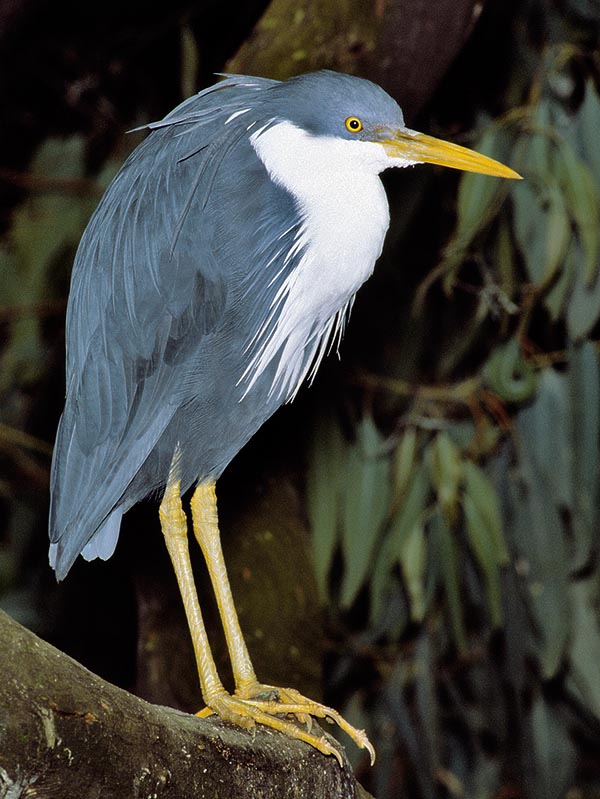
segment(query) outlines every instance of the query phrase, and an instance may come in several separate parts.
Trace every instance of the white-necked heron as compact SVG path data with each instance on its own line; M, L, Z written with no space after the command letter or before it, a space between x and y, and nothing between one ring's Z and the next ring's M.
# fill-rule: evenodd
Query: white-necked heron
M161 492L160 521L178 581L193 640L205 709L246 727L261 722L340 758L339 751L323 736L296 722L315 716L335 721L374 756L365 733L350 726L338 713L287 688L277 689L258 683L238 622L220 545L214 484L230 461L279 406L294 397L304 379L314 373L331 343L340 337L356 291L369 276L380 253L389 222L388 203L379 175L384 169L425 162L503 177L519 177L512 170L482 155L407 129L399 105L376 84L354 77L323 70L284 81L233 75L187 100L151 129L145 141L133 152L111 184L87 226L75 259L67 317L67 394L51 468L50 559L59 580L65 577L77 556L108 559L115 549L123 513L149 494ZM226 692L216 671L198 601L189 558L187 521L180 495L195 484L191 505L193 530L205 557L221 615L235 679L235 693Z

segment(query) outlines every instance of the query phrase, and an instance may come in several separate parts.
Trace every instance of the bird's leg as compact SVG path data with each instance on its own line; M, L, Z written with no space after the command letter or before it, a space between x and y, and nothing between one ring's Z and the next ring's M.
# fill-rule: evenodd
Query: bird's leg
M290 722L278 719L254 706L247 707L246 700L230 695L224 688L220 680L211 651L197 596L189 555L187 519L182 507L179 482L171 473L159 511L161 524L167 547L174 567L190 630L196 658L203 698L210 710L225 719L250 729L258 722L270 726L312 745L325 754L334 754L341 763L341 757L337 749L324 737L318 737L302 730ZM236 663L246 662L247 668L241 667L241 673L246 675L246 684L257 681L250 676L254 674L234 610L233 615L241 643L232 650L238 652ZM223 560L219 545L215 510L215 529L220 560ZM226 575L223 568L225 583L231 597ZM214 498L214 484L211 491ZM208 715L203 711L199 715Z
M198 714L203 716L208 715L211 711L236 722L238 716L264 724L310 744L326 754L334 754L341 763L340 752L324 737L310 733L311 717L322 718L337 724L361 747L368 748L372 763L376 754L364 731L355 729L333 709L308 699L293 689L263 685L257 681L236 613L221 546L219 533L215 487L214 483L199 484L191 500L192 517L194 533L203 552L215 594L228 646L236 688L234 696L218 694L214 699L204 696L208 709ZM290 713L300 721L308 724L309 729L305 730L295 724L279 717Z
M167 548L173 565L181 595L192 639L203 697L214 697L227 694L220 680L211 650L198 599L189 555L187 518L182 506L179 481L170 477L159 510L160 521Z
M215 487L215 483L205 483L198 486L191 500L191 507L194 533L204 555L222 621L236 686L236 693L243 695L248 689L252 689L258 684L239 622L233 599L220 541Z

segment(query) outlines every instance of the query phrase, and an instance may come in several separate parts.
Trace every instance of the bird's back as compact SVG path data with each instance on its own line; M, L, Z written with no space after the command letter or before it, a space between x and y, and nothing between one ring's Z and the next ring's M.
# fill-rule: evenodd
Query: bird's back
M266 89L273 82L257 80L251 89L230 82L230 86L190 99L166 118L131 156L106 193L83 236L74 266L67 318L67 396L53 457L50 518L51 558L59 578L64 576L81 550L90 557L112 555L122 513L146 495L165 486L173 453L180 447L180 477L184 489L198 479L215 478L285 397L269 397L268 384L273 378L273 365L244 399L243 372L251 333L261 326L278 284L295 265L292 258L277 277L267 264L293 242L299 220L291 198L271 181L250 145L241 118L230 120L251 91Z

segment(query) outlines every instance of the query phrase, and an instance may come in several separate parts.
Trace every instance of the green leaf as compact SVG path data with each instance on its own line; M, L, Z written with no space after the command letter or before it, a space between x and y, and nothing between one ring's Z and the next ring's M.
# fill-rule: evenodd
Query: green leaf
M560 186L554 181L549 180L544 189L536 188L535 182L522 181L512 186L512 195L515 209L514 218L515 235L525 262L529 279L536 285L547 284L562 265L572 236L570 216Z
M547 284L562 266L572 237L570 218L562 194L558 186L552 184L548 188L546 196L546 216L543 259L544 269L542 277L542 282Z
M573 570L584 569L593 552L598 524L598 510L600 506L600 490L598 478L600 471L600 378L599 357L594 344L589 341L571 349L567 374L570 405L570 416L568 428L568 440L570 473L568 477L572 486L570 507L571 527L574 548L573 559Z
M457 200L457 221L453 237L447 248L440 268L445 273L444 286L446 291L451 290L455 277L456 271L464 259L475 238L487 228L500 209L509 191L508 181L496 180L481 174L466 172L461 175ZM506 127L492 122L472 147L478 151L502 162L510 160L512 138Z
M509 561L509 556L503 532L497 492L491 482L480 467L471 461L465 461L463 465L465 480L465 496L472 502L477 516L484 528L491 546L495 562L499 565L507 565Z
M436 435L430 448L431 456L431 473L440 507L451 524L456 520L458 510L459 494L459 489L462 479L462 459L459 451L448 434L442 431Z
M520 153L519 168L527 180L530 176L546 178L552 174L552 155L554 131L553 108L554 104L543 94L539 99L533 110L530 129L525 131L518 142L517 149Z
M600 98L595 90L593 81L588 78L584 99L578 111L577 117L580 146L584 159L592 171L596 184L600 187L600 149L598 145L598 133L600 129Z
M503 534L497 494L493 486L481 469L475 463L467 461L464 465L465 483L463 502L466 531L470 546L483 574L492 625L497 628L501 626L503 621L500 574L500 568L509 562L509 556Z
M573 246L574 278L571 294L567 302L566 313L567 328L572 341L579 341L588 335L600 317L600 277L598 277L593 285L588 286L586 282L584 257L580 247L578 243Z
M485 581L487 598L492 626L498 628L502 626L503 617L499 566L496 549L486 526L485 520L480 508L469 494L465 494L463 501L467 536L471 549L482 572Z
M572 487L571 472L572 464L570 432L571 415L568 380L552 368L541 370L539 375L538 390L534 402L518 416L518 426L523 442L522 463L529 463L528 468L532 470L528 477L533 491L547 495L551 503L568 507L572 504ZM552 435L548 434L551 429Z
M594 714L596 719L600 719L600 624L597 610L598 578L597 574L592 578L585 580L579 580L570 586L569 591L572 616L571 643L569 649L569 668L567 674L567 688L577 699L586 710Z
M463 250L469 247L474 238L486 227L497 212L505 199L509 187L507 181L490 180L489 176L467 172L461 175L457 200L457 226L455 232L453 245ZM507 128L493 123L488 126L472 147L479 152L500 161L508 160L511 150L511 141Z
M410 601L410 617L413 622L419 623L424 619L426 608L426 597L425 574L427 559L427 545L423 523L419 521L405 538L400 552L399 559L404 582Z
M522 402L530 398L535 391L537 382L534 370L523 358L518 340L514 338L495 349L485 365L483 372L485 380L490 389L506 402Z
M431 518L428 528L436 549L445 592L454 642L460 655L465 656L468 650L463 617L460 584L458 554L455 540L444 516L438 511Z
M44 277L57 257L65 248L75 246L99 197L76 198L65 190L32 195L17 211L11 234L12 245L19 259L22 279L36 286L39 292L43 292L45 285ZM77 136L66 139L48 139L39 150L32 165L32 173L65 180L79 179L85 176L84 153L84 138Z
M573 286L577 277L577 270L576 247L571 246L566 251L562 265L560 275L549 292L544 296L544 304L550 314L553 321L555 322L563 317L566 311L566 307L570 297Z
M342 548L344 558L344 570L340 598L341 607L349 607L362 587L369 572L375 544L389 507L391 458L383 446L383 441L371 417L365 417L359 425L356 444L351 450L348 458L343 506Z
M563 799L572 783L576 762L576 753L566 718L561 717L558 705L550 705L539 693L534 700L531 715L531 727L533 747L531 769L528 780L530 787L532 799Z
M421 522L426 509L431 487L429 473L424 464L420 463L413 472L411 480L400 505L389 524L389 533L395 555L400 559L407 539L411 534L414 528Z
M519 443L518 458L514 474L515 482L510 484L507 494L511 507L507 511L513 551L526 573L530 599L530 609L539 632L535 645L542 673L547 680L554 677L563 664L570 631L570 613L567 589L570 565L562 517L557 505L556 482L552 474L553 469L558 473L563 468L558 461L561 446L554 412L562 413L560 404L555 407L556 398L560 399L564 386L558 376L549 370L543 376L535 403L519 412L515 427L516 439ZM548 434L552 429L554 438Z
M322 599L327 597L327 578L338 539L340 504L340 498L345 472L347 446L336 420L331 416L321 416L317 424L307 472L307 508L311 530L316 576Z
M410 601L411 617L415 621L423 618L426 601L425 594L424 576L426 559L426 544L423 526L426 509L431 487L429 473L424 464L420 463L413 471L397 512L391 520L385 542L385 555L391 568L399 562Z
M564 139L560 145L559 156L556 161L557 172L569 214L575 223L577 234L580 241L583 255L583 272L585 285L589 287L596 279L598 275L600 242L600 194L588 167L577 155L571 146Z
M394 463L394 488L397 496L402 496L407 489L412 475L416 452L417 434L415 427L407 427L402 434L399 445L395 448Z

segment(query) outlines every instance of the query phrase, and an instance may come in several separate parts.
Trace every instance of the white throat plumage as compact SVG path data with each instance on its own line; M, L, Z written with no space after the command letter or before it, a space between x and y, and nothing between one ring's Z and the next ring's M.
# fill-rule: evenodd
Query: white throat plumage
M288 122L280 122L257 131L250 138L251 144L273 180L293 197L302 220L301 226L287 259L302 251L301 261L282 285L270 310L276 324L265 324L248 345L253 354L241 380L247 382L246 394L275 357L281 355L270 395L288 400L294 396L305 378L313 375L329 347L340 337L356 291L371 274L381 251L389 222L389 210L386 196L378 174L391 163L382 146L372 143L312 135Z

